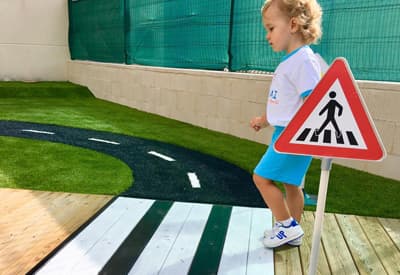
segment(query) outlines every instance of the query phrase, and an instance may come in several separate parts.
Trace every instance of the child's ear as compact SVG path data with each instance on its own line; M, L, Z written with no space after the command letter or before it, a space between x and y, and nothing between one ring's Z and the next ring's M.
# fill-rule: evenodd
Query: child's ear
M293 17L290 20L290 30L292 34L297 32L299 30L299 26L297 22L297 19Z

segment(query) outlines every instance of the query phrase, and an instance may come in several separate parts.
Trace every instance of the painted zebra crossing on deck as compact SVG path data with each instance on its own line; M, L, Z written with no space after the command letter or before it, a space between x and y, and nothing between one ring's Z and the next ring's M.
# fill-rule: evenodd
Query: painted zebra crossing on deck
M59 250L48 260L40 265L33 273L38 274L211 274L274 274L273 257L273 251L264 248L262 242L263 230L272 228L272 216L269 209L180 202L172 202L143 199L119 197L80 232Z

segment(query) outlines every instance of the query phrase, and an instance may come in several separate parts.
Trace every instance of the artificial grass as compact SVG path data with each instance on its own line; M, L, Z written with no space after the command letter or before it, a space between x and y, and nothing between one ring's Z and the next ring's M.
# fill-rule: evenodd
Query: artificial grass
M92 93L85 87L81 86L73 85L67 82L17 82L14 81L10 82L0 82L0 98L42 98L67 98L94 97Z
M132 172L128 166L123 162L108 155L102 154L94 151L67 145L20 138L8 137L0 137L0 156L9 156L0 158L0 179L1 187L14 188L20 188L36 190L43 190L99 194L110 194L115 195L119 194L129 187L132 181Z
M87 96L80 96L78 91L83 87L68 83L63 84L72 88L63 91L69 95L62 95L58 92L44 97L32 97L25 90L22 97L17 88L14 92L15 96L0 97L0 119L7 120L15 120L54 124L114 132L172 143L218 157L241 167L250 173L266 149L265 145L197 127L191 125L133 109ZM400 218L400 211L398 211L400 185L399 181L388 179L337 165L333 165L329 184L326 211L330 212L374 216ZM306 178L306 191L311 194L317 194L320 172L320 160L314 159ZM87 178L89 171L78 174L70 175L69 181L79 181L78 177ZM96 193L97 185L93 184L87 193ZM50 91L53 83L42 83ZM53 186L43 186L36 189L48 190ZM23 188L22 183L18 183L19 188ZM58 163L59 168L66 164ZM106 180L104 176L97 181ZM51 149L47 154L54 154ZM31 174L35 174L33 166ZM315 208L307 207L308 211ZM75 87L77 92L71 92ZM2 172L7 174L8 170ZM87 90L82 93L87 94Z

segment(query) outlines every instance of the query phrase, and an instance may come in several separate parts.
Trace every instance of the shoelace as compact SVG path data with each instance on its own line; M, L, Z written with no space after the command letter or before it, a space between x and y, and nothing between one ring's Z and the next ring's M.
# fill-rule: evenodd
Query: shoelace
M279 222L275 222L273 227L272 228L270 232L271 232L271 235L275 235L278 231L279 232L278 230L280 226L281 226L283 225Z
M278 228L282 226L283 225L279 222L275 222L274 227L272 229L275 233L278 229Z
M283 226L283 224L277 221L274 224L274 225L270 231L269 231L267 235L272 236L274 237L276 234L277 233L281 230L278 229L282 226Z

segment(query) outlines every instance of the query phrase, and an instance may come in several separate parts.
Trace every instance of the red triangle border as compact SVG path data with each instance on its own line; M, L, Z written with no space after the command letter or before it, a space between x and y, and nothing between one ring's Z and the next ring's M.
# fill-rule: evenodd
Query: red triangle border
M321 80L285 129L274 145L276 151L283 153L288 153L304 155L308 155L331 158L339 158L369 160L382 160L386 155L385 150L357 87L353 76L345 58L336 58ZM347 148L306 144L295 144L290 142L299 129L310 115L337 79L339 80L346 98L351 109L355 119L366 145L366 149Z

